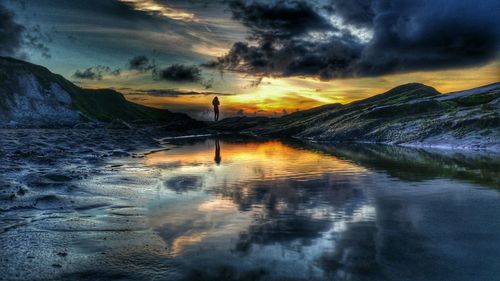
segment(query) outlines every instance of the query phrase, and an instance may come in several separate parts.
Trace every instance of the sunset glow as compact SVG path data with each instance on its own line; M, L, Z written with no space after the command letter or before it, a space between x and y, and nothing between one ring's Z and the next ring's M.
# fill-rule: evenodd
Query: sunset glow
M42 65L85 88L111 88L123 94L130 101L150 106L188 114L193 117L208 121L212 98L218 94L221 101L222 117L241 115L278 116L331 103L345 104L379 94L402 84L418 82L435 88L443 94L494 83L500 81L500 63L489 15L473 16L474 11L494 11L493 2L478 6L465 2L444 5L445 9L434 9L438 5L407 3L409 9L388 13L388 19L402 23L389 30L384 22L373 21L374 13L369 5L354 4L329 10L319 1L307 1L302 5L295 2L246 0L240 1L117 0L99 4L97 8L81 6L69 1L54 9L44 0L31 2L24 6L8 0L8 7L20 18L32 18L38 25L31 31L39 34L31 36L41 44L25 45L19 54L29 54L30 61ZM174 76L160 77L159 73L171 66L188 67L199 72L187 80ZM444 33L434 26L451 21L456 28ZM131 60L144 56L143 65L130 65ZM388 48L384 39L401 43ZM429 21L426 14L433 14L439 22ZM414 19L412 26L405 22L408 17ZM352 14L345 12L341 9L353 9ZM451 13L462 19L458 23ZM263 44L268 39L270 46Z
M264 78L258 87L249 87L250 79L243 77L237 77L230 81L221 82L221 89L228 86L239 87L240 91L236 93L228 92L232 95L220 97L222 104L228 115L235 115L240 109L247 115L264 115L271 116L303 110L326 104L338 103L345 104L382 93L401 84L416 82L431 85L442 93L448 93L476 87L493 83L500 79L500 60L483 66L469 69L407 73L373 78L362 78L342 79L331 81L323 81L311 78ZM188 112L193 108L200 112L209 109L212 95L199 95L172 97L161 97L126 95L129 100L158 108L179 108ZM201 87L185 88L181 91L205 91ZM219 91L219 87L211 90Z

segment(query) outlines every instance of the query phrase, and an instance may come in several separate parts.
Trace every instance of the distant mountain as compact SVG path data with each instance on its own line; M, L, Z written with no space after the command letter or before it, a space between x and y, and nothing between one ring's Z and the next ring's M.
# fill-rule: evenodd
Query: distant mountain
M275 136L288 136L318 142L346 142L395 144L407 146L454 148L471 149L484 149L500 151L500 83L460 92L441 94L436 89L422 84L413 83L397 87L385 93L345 105L335 104L295 113L247 130L249 134Z
M65 126L87 121L110 122L118 120L127 122L166 123L174 125L179 128L194 127L200 127L201 123L184 114L173 113L167 110L155 109L127 101L121 93L108 89L96 90L82 89L64 78L60 75L54 74L44 67L11 58L0 57L0 125L35 126Z

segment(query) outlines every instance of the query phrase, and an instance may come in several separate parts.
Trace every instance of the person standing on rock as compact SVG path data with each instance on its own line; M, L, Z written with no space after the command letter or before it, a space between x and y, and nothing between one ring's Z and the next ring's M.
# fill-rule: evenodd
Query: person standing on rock
M214 107L214 120L217 122L219 118L219 107L220 103L218 98L216 95L215 97L212 102L212 103Z

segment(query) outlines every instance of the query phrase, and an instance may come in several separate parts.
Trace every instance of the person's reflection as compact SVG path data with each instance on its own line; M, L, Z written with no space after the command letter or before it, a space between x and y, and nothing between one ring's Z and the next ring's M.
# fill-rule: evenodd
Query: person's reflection
M220 165L221 161L220 150L220 145L218 137L215 141L215 155L214 160L217 165Z

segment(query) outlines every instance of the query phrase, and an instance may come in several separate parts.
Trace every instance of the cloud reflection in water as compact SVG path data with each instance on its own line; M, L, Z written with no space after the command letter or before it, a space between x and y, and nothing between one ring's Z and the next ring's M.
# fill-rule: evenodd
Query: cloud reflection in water
M474 262L474 256L455 256L460 250L461 240L448 241L454 253L440 247L443 228L435 233L431 230L441 223L451 224L459 230L467 229L472 221L454 221L449 219L464 216L479 221L475 214L464 215L470 207L479 204L489 212L499 212L499 207L493 203L500 198L495 191L487 191L491 194L477 193L474 202L467 200L474 189L469 185L444 179L433 179L410 183L380 172L371 171L349 160L343 160L332 155L272 141L241 142L233 139L220 141L220 155L224 160L218 165L214 162L215 140L196 141L171 150L150 155L145 160L146 165L159 166L183 163L162 173L166 193L172 192L171 196L151 210L150 222L167 244L171 255L180 262L180 270L188 280L378 280L441 280L450 274L450 266L459 263ZM499 228L499 224L475 228L474 235L485 235ZM465 267L455 275L460 280L472 271ZM484 269L495 260L493 256L486 256ZM452 238L459 239L459 231Z

